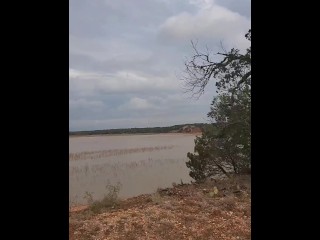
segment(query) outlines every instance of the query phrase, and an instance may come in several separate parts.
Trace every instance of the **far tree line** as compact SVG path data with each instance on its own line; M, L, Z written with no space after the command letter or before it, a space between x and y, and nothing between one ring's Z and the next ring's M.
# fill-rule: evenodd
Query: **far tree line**
M156 127L136 128L129 128L109 129L102 130L82 131L73 131L69 132L69 136L93 135L110 134L134 134L163 133L178 132L182 131L183 127L188 126L193 126L201 129L201 131L209 124L205 123L194 123L190 124L183 124L171 126L163 127Z

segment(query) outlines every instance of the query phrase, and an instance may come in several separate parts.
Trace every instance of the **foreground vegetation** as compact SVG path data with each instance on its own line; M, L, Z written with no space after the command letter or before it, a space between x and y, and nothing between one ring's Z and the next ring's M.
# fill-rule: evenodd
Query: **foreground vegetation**
M125 240L136 239L164 239L168 240L173 239L217 239L222 240L251 239L251 181L250 176L242 176L234 178L221 180L214 180L203 183L195 184L182 184L178 185L174 184L174 188L160 189L154 194L142 195L124 200L116 200L114 195L110 198L117 203L112 205L108 200L108 207L97 204L83 208L79 211L73 210L69 213L69 240L82 239L121 239ZM102 206L98 212L96 206Z

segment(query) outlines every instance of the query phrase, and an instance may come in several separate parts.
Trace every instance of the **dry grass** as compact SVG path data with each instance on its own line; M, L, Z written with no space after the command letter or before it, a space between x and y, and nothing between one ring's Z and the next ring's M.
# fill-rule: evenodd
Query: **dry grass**
M171 239L215 239L224 240L251 239L251 206L250 183L248 180L241 180L237 179L232 182L223 180L218 183L214 181L202 184L191 184L178 186L168 189L161 189L154 195L143 195L125 200L120 202L116 209L110 209L98 214L88 215L84 216L89 211L86 210L74 213L70 213L70 234L69 239L162 239L170 240ZM220 192L217 197L210 197L207 193L216 185Z
M118 196L121 186L120 182L116 185L114 185L108 184L106 187L107 192L102 199L103 200L96 200L94 201L93 197L90 193L86 192L86 196L85 197L87 200L89 206L88 207L89 210L94 213L99 213L105 209L111 208L115 208L119 203L120 200Z

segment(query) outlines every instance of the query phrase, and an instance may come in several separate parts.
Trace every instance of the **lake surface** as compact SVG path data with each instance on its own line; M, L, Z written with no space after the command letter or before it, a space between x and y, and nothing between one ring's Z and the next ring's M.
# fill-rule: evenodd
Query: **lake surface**
M188 161L187 152L193 152L195 135L189 134L169 133L171 134L131 135L86 136L69 138L69 205L86 204L84 197L86 192L90 193L96 199L101 199L106 193L106 186L121 184L119 197L125 198L147 193L155 192L158 188L171 187L173 182L178 183L182 182L187 183L193 179L189 176L189 170L184 163Z

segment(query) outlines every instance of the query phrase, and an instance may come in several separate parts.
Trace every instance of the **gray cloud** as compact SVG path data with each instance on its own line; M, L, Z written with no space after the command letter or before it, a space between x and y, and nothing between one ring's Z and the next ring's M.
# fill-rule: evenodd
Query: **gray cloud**
M216 3L221 6L225 7L242 15L248 18L251 18L251 0L216 0Z
M204 122L215 90L214 84L209 85L206 94L197 101L184 94L179 78L183 70L184 59L192 55L190 40L198 40L200 48L206 45L213 51L218 51L222 40L225 48L236 47L244 49L250 44L244 39L244 35L251 26L250 1L228 0L224 1L202 0L140 0L134 1L120 0L116 1L108 0L70 0L69 65L69 108L70 115L69 126L70 130L84 130L131 127L164 126L189 122Z

